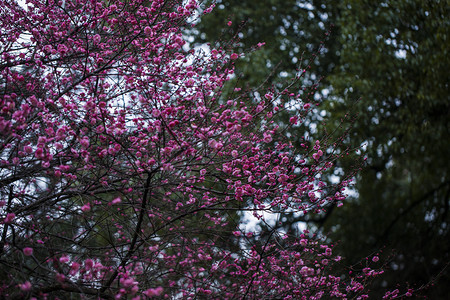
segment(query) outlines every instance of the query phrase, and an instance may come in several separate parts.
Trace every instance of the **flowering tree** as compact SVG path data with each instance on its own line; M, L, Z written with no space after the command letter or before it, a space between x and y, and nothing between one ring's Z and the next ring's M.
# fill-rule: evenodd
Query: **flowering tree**
M193 298L329 298L364 297L366 281L378 273L368 267L342 277L332 271L341 258L332 254L332 248L307 233L298 234L272 230L263 234L256 229L245 231L239 218L247 210L264 223L269 215L288 213L312 214L322 212L326 204L344 201L343 191L350 179L328 186L320 179L339 154L335 153L331 136L312 142L305 139L301 153L282 134L287 126L300 126L312 103L299 97L298 75L286 88L226 93L228 98L221 96L225 82L233 76L233 61L240 57L230 49L211 49L206 53L186 49L181 30L197 12L197 1L130 0L126 1L74 0L28 0L21 7L13 1L1 0L0 117L0 191L1 195L0 294L3 298L50 297L141 299L148 297ZM287 108L294 113L286 126L273 121L274 114Z

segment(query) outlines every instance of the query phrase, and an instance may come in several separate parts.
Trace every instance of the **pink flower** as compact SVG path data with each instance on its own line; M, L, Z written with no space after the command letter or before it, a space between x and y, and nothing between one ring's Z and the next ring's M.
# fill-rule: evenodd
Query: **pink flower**
M209 146L214 149L219 149L223 147L223 144L220 142L215 141L217 140L211 139L208 143Z
M86 137L85 137L81 139L80 142L81 146L85 149L88 148L90 143L89 144L89 139Z
M85 262L85 266L87 270L90 270L93 266L94 264L92 260L90 259L86 259Z
M162 287L158 287L156 288L152 288L145 291L143 293L148 297L158 296L162 294L163 290L163 288Z
M316 160L317 160L323 155L323 151L321 150L317 151L319 152L313 154L313 158Z
M161 113L157 108L153 108L152 113L153 117L157 118L158 117L162 114Z
M267 100L272 100L273 96L271 93L267 93L266 92L265 97Z
M65 275L63 274L57 273L56 276L56 280L61 283L65 281Z
M80 265L80 264L76 262L72 262L71 267L71 269L76 271L77 270L79 269Z
M138 283L132 278L128 278L126 279L121 279L120 282L122 285L123 286L126 288L136 285Z
M43 159L45 157L44 152L42 148L37 148L35 152L35 154L36 158L41 159Z
M314 150L319 150L320 148L320 141L318 140L317 139L314 146Z
M67 263L69 261L69 257L67 256L63 256L58 260L62 263Z
M278 179L279 182L286 182L289 178L290 177L285 174L281 174Z
M74 275L77 273L80 268L80 264L76 262L72 262L71 266L71 270L70 270L69 274L73 276Z
M373 262L378 262L379 261L379 257L378 256L374 256L372 259Z
M228 21L227 25L230 26L232 25L232 21Z
M157 251L159 247L157 246L159 245L154 245L156 246L150 246L148 249L153 252Z
M31 290L31 283L28 281L22 284L19 284L19 288L23 291L27 291Z
M178 120L173 120L175 121L171 121L169 124L169 128L172 128L176 126L180 123Z
M61 53L61 54L65 54L68 50L67 46L66 46L63 44L59 44L57 47L57 51Z
M43 48L45 52L51 52L53 48L52 47L51 45L45 45Z
M27 247L23 249L23 252L25 256L31 256L33 253L33 248Z
M206 14L211 13L211 12L215 6L214 4L212 5L211 6L204 10L204 14Z
M6 217L3 222L5 223L3 224L8 224L12 223L12 222L14 219L16 215L13 213L8 213Z
M234 53L232 54L231 54L230 58L232 59L230 60L235 60L240 56L238 54Z
M314 275L314 269L309 267L304 266L300 271L300 275L301 274L305 276L309 276Z
M32 148L29 146L25 146L24 149L25 152L29 154L32 153Z
M91 207L90 208L90 203L87 203L81 207L81 209L83 212L87 212L90 211Z
M271 134L267 133L264 133L263 136L263 141L267 143L270 143L272 141L272 137Z
M298 117L296 116L294 116L290 118L289 121L290 123L294 125L298 123Z
M93 40L94 44L96 44L100 43L101 39L101 36L98 34L97 34L93 36Z
M114 199L111 201L111 204L117 204L122 202L120 201L122 201L120 197L118 197Z

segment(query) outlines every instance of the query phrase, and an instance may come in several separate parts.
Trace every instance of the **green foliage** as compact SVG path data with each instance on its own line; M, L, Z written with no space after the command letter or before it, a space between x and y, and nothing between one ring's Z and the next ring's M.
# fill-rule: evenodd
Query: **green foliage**
M383 246L396 250L390 265L396 272L387 273L386 280L408 281L420 285L428 282L448 263L450 251L448 244L441 242L450 238L448 209L450 189L449 168L449 129L448 120L450 108L448 96L448 45L448 3L432 1L387 1L381 4L368 1L347 1L338 21L341 32L340 39L342 46L339 66L330 77L335 96L344 95L344 102L328 102L332 121L350 109L359 114L351 141L352 145L367 144L368 164L358 181L359 198L342 210L337 210L327 222L326 230L335 224L341 225L330 237L340 240L345 253L350 256L354 253L368 254ZM443 297L447 292L445 287L439 285L428 292L430 296ZM354 99L362 99L354 105L350 105ZM442 276L449 276L447 270Z
M328 50L314 61L315 65L314 70L315 74L324 74L329 72L337 60L336 35L327 36L331 25L332 17L336 12L336 7L332 5L333 1L307 1L300 3L295 0L280 1L272 0L250 1L226 0L219 0L213 13L203 16L200 23L196 27L200 33L196 37L196 42L217 42L222 46L226 45L220 41L229 41L234 35L239 33L239 49L243 51L254 47L259 43L266 43L264 47L240 60L236 63L237 73L241 78L239 83L240 87L255 86L266 80L270 83L280 82L294 73L303 57L303 61L305 65L309 64L310 54L323 46ZM228 21L233 21L228 30L223 30Z
M388 287L395 287L398 282L409 282L412 287L419 288L431 282L439 275L433 288L424 287L423 292L434 298L445 298L449 289L442 283L449 278L449 271L445 267L450 258L450 227L449 208L450 204L449 151L449 121L450 103L448 98L449 38L449 1L428 1L410 0L377 2L364 0L328 1L250 1L220 0L213 13L204 17L197 28L202 32L199 41L213 41L222 35L224 41L238 31L243 32L240 41L243 50L264 41L265 46L237 64L241 78L238 84L243 87L259 82L270 74L274 66L280 66L268 79L271 85L286 79L281 70L294 70L303 51L310 52L323 45L323 54L315 59L304 80L310 81L325 75L319 93L325 101L325 108L328 113L326 129L334 130L347 113L358 114L350 137L342 148L365 145L363 154L367 157L367 165L359 176L355 187L358 195L340 209L334 209L316 224L334 240L339 242L341 254L354 263L361 257L383 251L385 258L390 258L384 278ZM219 31L228 20L233 21L229 31ZM349 161L338 161L344 172ZM324 36L331 29L331 37ZM378 289L374 288L374 295L378 296Z

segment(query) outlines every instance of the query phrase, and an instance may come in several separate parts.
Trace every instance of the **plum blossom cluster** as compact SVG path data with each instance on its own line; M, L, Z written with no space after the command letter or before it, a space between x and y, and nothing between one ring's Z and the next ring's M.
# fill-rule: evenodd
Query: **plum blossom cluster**
M325 138L296 148L284 136L274 117L284 102L298 101L303 104L287 126L299 125L310 110L310 104L298 99L295 82L281 90L257 91L265 98L253 97L254 92L244 92L225 99L224 86L234 72L234 61L241 56L230 49L217 48L206 54L187 49L182 30L199 11L197 0L175 1L27 0L23 6L8 0L0 0L0 55L0 221L0 295L4 298L52 298L76 295L86 298L118 299L175 298L265 298L304 299L365 297L365 281L375 273L369 270L351 275L332 274L333 264L340 263L340 257L332 255L332 248L306 233L300 235L277 232L243 231L239 225L242 211L250 211L262 222L266 215L287 212L305 214L322 212L326 204L345 200L344 188L351 178L329 186L321 180L321 174L332 168L336 157Z

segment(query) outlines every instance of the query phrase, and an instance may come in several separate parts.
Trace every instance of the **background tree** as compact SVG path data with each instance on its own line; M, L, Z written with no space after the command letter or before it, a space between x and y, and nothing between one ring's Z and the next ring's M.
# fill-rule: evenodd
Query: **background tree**
M316 59L316 66L310 69L305 82L323 75L322 84L316 95L326 101L329 128L336 128L336 124L348 112L358 114L348 145L355 147L366 144L367 165L358 178L356 186L357 196L341 210L331 210L321 218L308 219L326 233L331 232L330 238L340 242L339 249L344 256L355 261L363 254L374 253L382 249L390 259L390 272L379 285L395 286L398 281L406 281L418 287L426 284L439 274L441 281L425 293L434 298L446 297L449 288L444 283L448 278L449 243L443 242L449 239L449 200L450 190L448 152L449 129L448 68L449 7L445 1L418 1L414 0L373 2L359 0L347 1L244 1L218 0L216 13L231 20L235 30L245 20L240 41L243 50L262 40L266 42L262 52L255 52L249 59L249 65L237 67L243 75L239 84L243 85L264 73L268 75L277 64L292 65L301 56L302 50L320 47L323 40L323 55ZM207 40L220 33L222 29L216 24L222 19L209 16L200 23L201 37ZM282 78L283 73L277 71L272 78L274 85ZM344 173L348 163L340 159L339 163ZM304 221L304 218L292 218L288 222ZM374 294L379 296L382 289L373 288ZM327 30L331 30L331 37L324 39ZM225 36L235 31L224 31ZM281 119L284 123L289 116Z
M302 65L314 64L314 68L307 70L305 80L315 81L323 74L328 74L338 60L338 53L339 45L336 34L328 35L328 31L335 20L338 8L333 1L302 1L290 0L282 2L269 0L253 1L220 0L216 2L214 14L203 16L194 33L197 42L220 42L216 37L221 37L225 42L238 33L240 43L237 45L241 51L251 48L264 41L267 45L254 53L248 55L236 64L237 72L241 79L238 83L243 89L247 85L251 86L266 81L270 84L282 81L297 71L302 60ZM326 49L321 55L311 58L309 54L314 53L322 46ZM226 27L227 20L231 21Z
M325 134L320 140L306 140L302 148L296 150L282 132L295 125L300 131L305 114L311 113L311 104L297 98L301 74L280 88L252 90L255 95L263 95L251 107L248 93L237 94L234 98L224 97L224 85L234 72L234 61L240 57L230 48L212 48L206 53L186 49L181 29L195 17L197 2L127 1L66 0L61 2L30 0L22 7L14 1L0 1L1 42L0 71L1 108L0 113L0 193L2 197L0 212L0 287L0 297L9 299L70 297L78 299L95 298L111 299L156 297L181 298L364 298L367 285L379 272L369 260L360 266L347 268L344 275L338 269L342 261L324 241L306 232L294 234L269 227L268 231L244 230L236 214L248 211L261 220L267 215L281 216L285 213L320 214L329 203L342 203L350 177L329 185L320 178L342 154L335 149L345 138ZM285 109L283 103L302 105L288 124L281 125L274 122L274 115Z
M450 257L449 243L441 242L450 239L449 220L450 191L449 164L449 131L448 66L449 25L447 19L449 8L444 2L400 1L389 1L377 5L368 1L348 1L340 17L342 48L340 55L340 66L330 78L336 93L346 93L344 105L329 102L336 119L348 109L356 110L360 115L355 125L357 132L349 139L353 143L367 143L368 166L361 175L358 185L359 200L333 215L326 228L331 229L334 223L341 224L333 236L341 240L348 257L352 253L367 253L385 245L395 251L391 261L392 275L383 280L403 280L421 286L443 271L440 283L425 293L434 298L446 297L449 288L442 283L449 279L449 272L446 268ZM362 236L366 237L356 242L350 241L346 236ZM363 99L355 105L350 104L352 99Z

